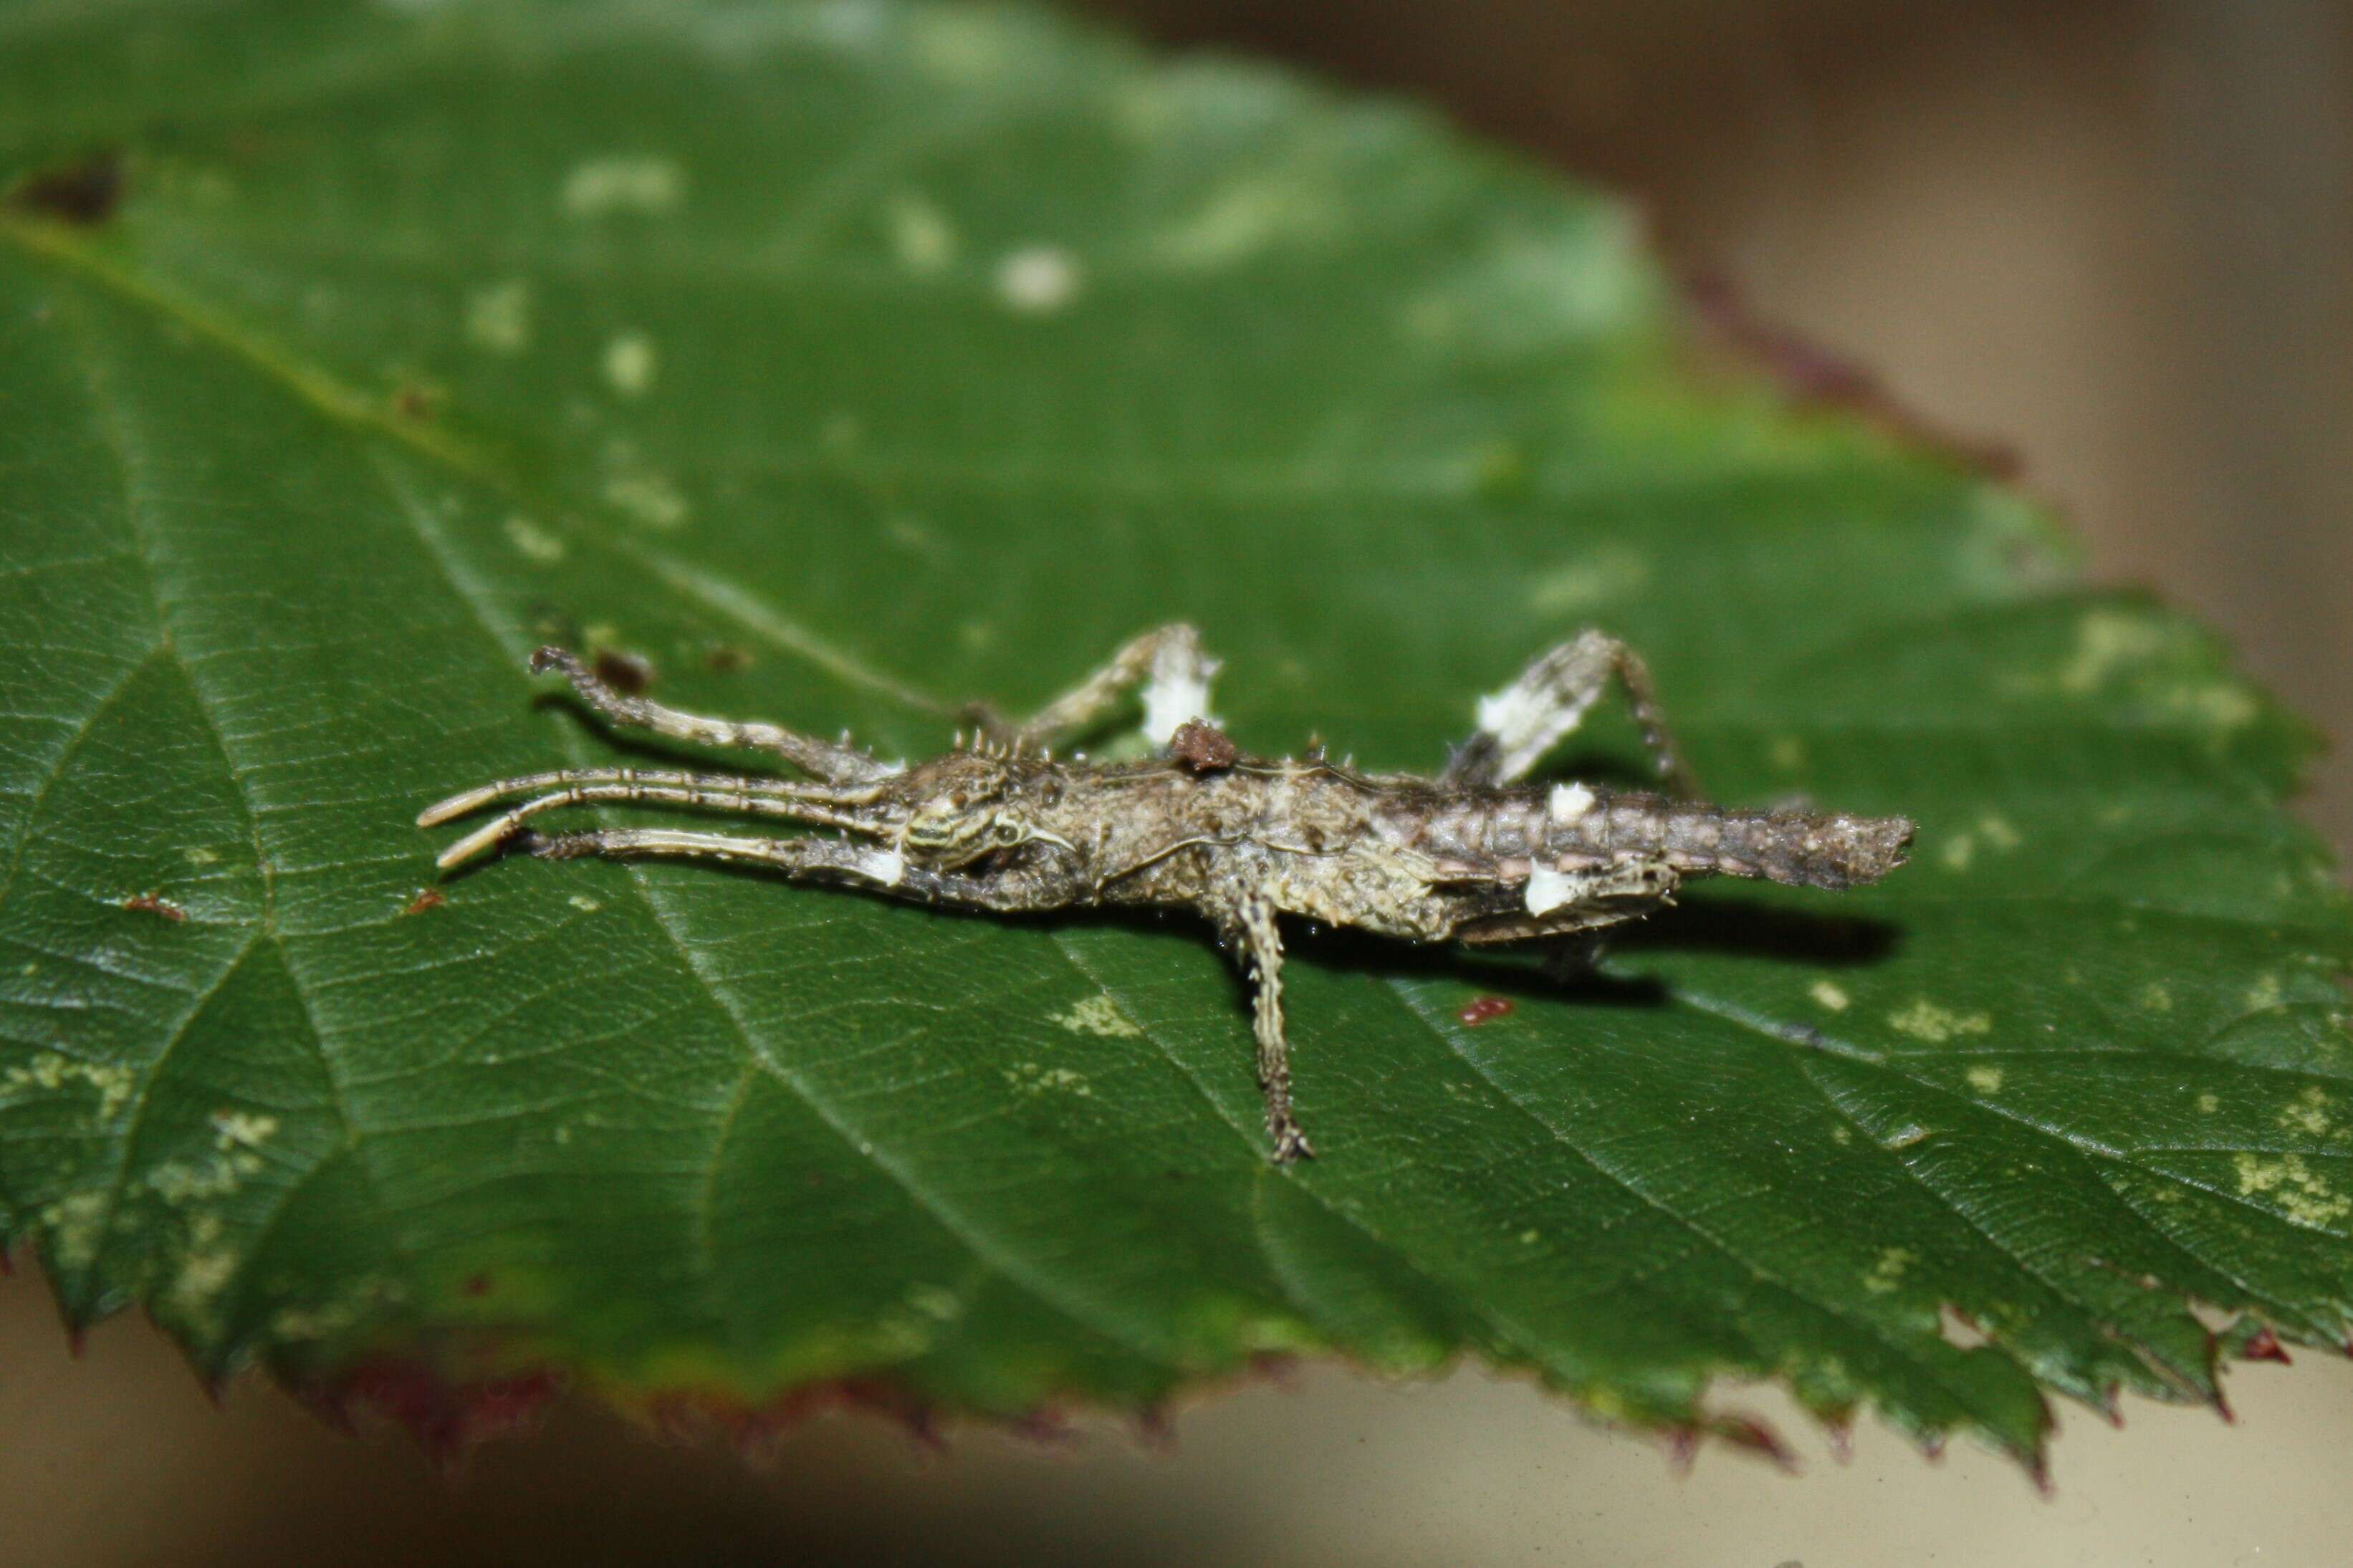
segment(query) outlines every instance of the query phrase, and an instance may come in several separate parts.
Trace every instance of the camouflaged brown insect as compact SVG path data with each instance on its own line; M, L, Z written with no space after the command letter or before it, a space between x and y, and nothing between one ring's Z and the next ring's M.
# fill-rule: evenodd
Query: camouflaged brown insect
M502 846L556 859L585 857L705 858L772 868L794 879L850 885L910 900L1008 914L1114 905L1192 909L1253 979L1258 1069L1275 1161L1314 1153L1293 1111L1282 997L1280 916L1289 915L1415 942L1504 943L1572 937L1649 913L1692 877L1724 875L1835 889L1878 879L1901 863L1914 826L1905 818L1726 809L1695 800L1642 663L1618 640L1590 630L1549 651L1478 707L1477 729L1438 777L1365 773L1322 757L1261 759L1242 753L1207 714L1213 662L1192 628L1180 624L1141 636L1082 683L1025 722L1008 723L976 707L976 739L947 754L909 766L775 725L696 717L614 689L569 651L541 648L532 669L560 671L607 721L701 745L762 753L792 765L805 779L630 769L566 770L500 780L434 805L417 818L428 827L518 795L533 796L453 845L439 858L445 869ZM1619 793L1576 783L1523 784L1539 759L1578 724L1613 679L1622 686L1668 794ZM531 819L561 806L622 802L687 807L837 829L776 838L640 826L540 835ZM1095 730L1141 688L1150 758L1128 763L1053 758L1049 747Z

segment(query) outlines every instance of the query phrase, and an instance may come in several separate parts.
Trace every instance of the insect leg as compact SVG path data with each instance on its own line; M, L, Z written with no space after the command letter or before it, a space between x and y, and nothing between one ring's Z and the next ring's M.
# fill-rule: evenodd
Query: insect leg
M563 648L545 647L534 652L529 664L533 674L557 669L567 679L583 701L615 726L644 728L670 738L714 747L761 752L779 757L814 777L833 784L870 783L900 771L857 748L822 741L779 726L757 721L737 721L695 715L616 690L599 679L577 656Z
M1448 784L1484 787L1504 786L1524 778L1546 752L1576 729L1614 677L1620 684L1659 774L1673 794L1689 796L1697 793L1663 721L1647 667L1626 644L1598 630L1589 629L1534 660L1509 687L1479 700L1477 731L1455 754L1442 778Z
M797 879L845 883L887 892L909 900L984 910L1015 911L1036 907L1058 907L1061 900L1036 905L997 879L934 869L910 862L892 848L825 837L799 837L775 838L657 828L596 829L543 836L526 830L514 841L529 853L543 858L688 859L764 868Z
M1258 1075L1263 1093L1268 1131L1274 1146L1273 1158L1278 1164L1314 1155L1314 1149L1294 1117L1282 994L1282 947L1273 901L1261 893L1250 890L1240 897L1227 933L1228 942L1254 981L1253 1015Z
M1208 686L1220 665L1203 651L1198 630L1181 622L1145 632L1120 648L1106 664L1023 722L1010 725L1000 721L989 725L993 738L1008 742L1046 746L1096 728L1132 692L1142 687L1145 710L1144 732L1155 747L1165 747L1180 726L1189 719L1208 719Z
M682 779L683 783L653 782L645 774L621 781L583 782L575 775L565 786L522 804L454 843L438 858L437 866L447 870L497 847L520 832L528 818L544 812L576 805L605 803L642 803L715 809L744 815L775 816L825 826L855 829L862 825L854 809L860 791L846 795L822 788L718 775L652 775L659 779Z
M437 802L418 814L417 826L428 828L470 814L507 797L575 785L629 785L721 788L765 795L787 795L809 794L810 786L788 780L670 770L646 770L626 767L554 770L501 778Z

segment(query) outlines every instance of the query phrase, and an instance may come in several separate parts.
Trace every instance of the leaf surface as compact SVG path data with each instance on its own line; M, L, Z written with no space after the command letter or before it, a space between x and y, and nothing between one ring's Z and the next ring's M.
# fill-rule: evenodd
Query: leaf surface
M311 1390L373 1389L446 1436L559 1372L630 1404L773 1411L818 1388L1009 1417L1067 1400L1137 1410L1274 1352L1328 1351L1395 1371L1474 1352L1630 1423L1754 1434L1707 1397L1717 1375L1782 1379L1830 1419L1870 1405L1925 1440L1958 1430L2038 1460L2049 1393L2218 1400L2215 1343L2343 1342L2353 1320L2353 1051L2338 976L2352 943L2327 857L2278 807L2310 745L2200 630L2154 602L2081 589L2050 520L1995 480L1868 417L1805 406L1706 348L1620 208L1401 110L1231 64L1159 64L1044 16L857 5L23 7L1 15L0 616L0 1224L37 1248L73 1321L142 1303L215 1374L258 1359ZM1316 732L1373 767L1434 768L1482 692L1578 624L1603 623L1643 648L1710 793L1915 816L1915 862L1881 887L1841 896L1704 889L1626 942L1588 986L1506 962L1302 934L1289 977L1300 1103L1324 1157L1287 1170L1265 1163L1240 990L1193 921L988 921L694 867L512 862L437 885L419 805L491 775L614 760L621 750L522 673L550 637L644 656L666 700L934 752L965 698L1034 705L1144 626L1188 617L1227 662L1219 707L1245 747L1282 754ZM1602 721L1565 765L1622 773L1630 732Z

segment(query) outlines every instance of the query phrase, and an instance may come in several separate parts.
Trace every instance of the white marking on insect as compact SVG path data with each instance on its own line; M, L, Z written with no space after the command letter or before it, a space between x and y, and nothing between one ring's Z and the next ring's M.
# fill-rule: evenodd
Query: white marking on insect
M1566 824L1578 820L1593 807L1596 798L1592 791L1583 783L1555 784L1549 794L1547 810L1552 821Z
M1524 895L1525 907L1531 915L1542 916L1566 905L1576 896L1576 879L1550 867L1539 864L1532 868Z

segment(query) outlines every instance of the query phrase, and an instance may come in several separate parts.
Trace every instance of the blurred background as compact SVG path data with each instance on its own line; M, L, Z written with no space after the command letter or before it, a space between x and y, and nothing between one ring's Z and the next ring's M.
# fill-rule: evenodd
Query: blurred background
M1095 0L1090 6L1165 42L1271 54L1355 86L1400 92L1636 199L1680 267L1727 281L1756 313L1862 365L1931 424L2015 452L2027 487L2074 519L2098 579L2150 583L2224 629L2254 671L2334 736L2353 727L2353 0ZM659 1447L616 1417L565 1405L540 1437L487 1450L451 1488L404 1441L337 1439L270 1390L239 1384L217 1411L143 1321L109 1323L72 1360L37 1279L0 1280L0 1430L45 1436L0 1449L0 1563L778 1562L1547 1563L1755 1568L1851 1564L2337 1564L2353 1532L2340 1457L2353 1449L2353 1365L2309 1353L2234 1376L2235 1429L2201 1412L2133 1406L2125 1433L2066 1410L2048 1500L2000 1460L1964 1450L1934 1466L1868 1426L1843 1463L1767 1390L1744 1401L1791 1434L1808 1475L1708 1452L1687 1479L1654 1447L1594 1430L1523 1385L1467 1373L1431 1386L1385 1389L1324 1368L1219 1398L1178 1415L1172 1445L1089 1427L1069 1447L973 1436L934 1456L874 1421L824 1419L790 1435L767 1464L747 1468L719 1441ZM2353 759L2327 759L2299 809L2341 849L2353 846Z

